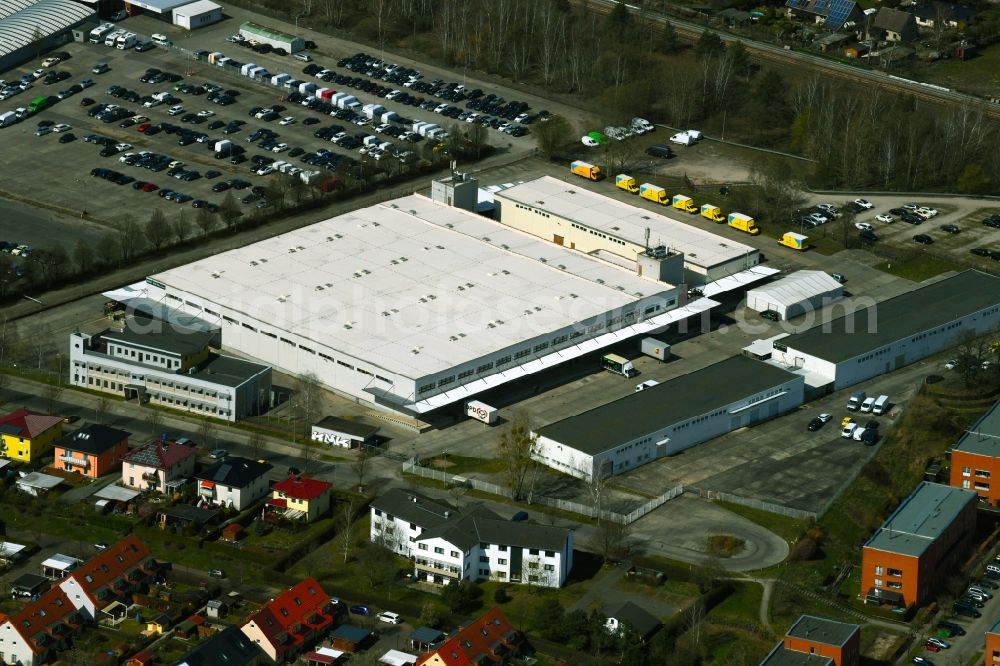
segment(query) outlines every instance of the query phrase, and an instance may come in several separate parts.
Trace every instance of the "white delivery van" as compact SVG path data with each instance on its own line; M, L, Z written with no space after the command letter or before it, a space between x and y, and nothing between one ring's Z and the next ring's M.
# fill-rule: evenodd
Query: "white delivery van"
M660 383L655 380L646 380L636 385L635 392L639 392L657 385Z
M881 415L887 412L889 407L889 396L883 394L876 399L872 407L872 413L876 415Z
M875 402L876 398L872 396L865 399L861 405L860 411L864 413L871 413L873 406Z
M162 47L167 47L172 45L172 43L165 35L157 33L151 34L151 41L155 44Z

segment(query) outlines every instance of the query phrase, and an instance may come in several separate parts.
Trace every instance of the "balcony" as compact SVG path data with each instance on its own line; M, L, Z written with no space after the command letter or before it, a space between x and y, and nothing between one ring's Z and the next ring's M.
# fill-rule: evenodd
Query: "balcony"
M60 462L72 465L86 469L89 465L89 460L86 458L80 458L70 455L63 455L59 457Z
M457 578L461 576L461 569L457 566L434 560L422 559L416 559L413 564L417 570Z

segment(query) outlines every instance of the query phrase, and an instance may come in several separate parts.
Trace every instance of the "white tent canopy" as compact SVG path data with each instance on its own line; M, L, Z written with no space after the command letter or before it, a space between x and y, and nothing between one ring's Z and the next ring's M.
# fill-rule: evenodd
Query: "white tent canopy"
M788 319L820 308L829 303L843 297L843 287L838 281L823 271L803 270L791 274L782 279L747 292L747 307L760 312L771 310L777 312L781 319Z

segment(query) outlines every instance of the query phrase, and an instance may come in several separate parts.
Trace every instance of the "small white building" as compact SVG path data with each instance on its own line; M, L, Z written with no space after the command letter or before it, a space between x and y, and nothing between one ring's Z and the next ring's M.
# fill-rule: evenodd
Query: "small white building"
M968 270L954 276L872 305L867 305L852 311L852 303L844 300L844 316L817 325L802 333L794 334L772 342L771 363L802 375L811 388L838 390L898 369L958 344L964 334L984 335L997 329L1000 324L1000 278L975 270Z
M571 529L526 522L504 520L483 506L458 509L411 491L394 488L371 502L371 540L413 561L415 577L419 580L440 584L463 581L492 580L549 587L562 587L572 567L573 533Z
M192 30L222 21L222 6L208 0L198 0L196 1L173 9L173 23L185 29Z
M609 477L676 453L723 434L781 415L798 407L803 402L804 379L800 376L744 356L735 356L705 368L664 382L538 429L534 458L549 467L586 480Z
M361 446L374 446L379 427L336 417L328 416L312 426L311 439L313 441L346 448L355 448Z
M270 492L268 473L272 469L272 465L236 456L231 456L216 463L197 474L198 484L198 497L200 502L218 506L234 508L240 512L255 502L265 497Z
M769 284L749 290L746 297L747 307L758 312L771 311L777 312L782 321L810 312L814 312L835 301L843 298L843 286L826 272L811 270L800 270Z
M59 477L38 472L32 472L17 479L16 485L19 490L35 497L40 497L63 483L63 479Z

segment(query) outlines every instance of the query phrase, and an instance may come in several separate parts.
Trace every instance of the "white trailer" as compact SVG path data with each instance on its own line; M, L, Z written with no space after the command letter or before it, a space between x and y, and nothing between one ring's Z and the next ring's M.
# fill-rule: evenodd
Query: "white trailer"
M346 95L337 101L336 106L340 109L345 109L350 108L352 104L358 104L357 98L351 95Z
M8 111L0 114L0 127L5 127L14 124L17 120L17 114L13 111Z
M280 74L273 75L270 80L272 85L277 86L283 85L285 81L289 80L291 78L289 74L285 73L278 73Z
M661 361L666 361L671 357L670 345L652 337L644 337L641 341L641 346L640 350L642 354L655 358Z
M242 65L240 71L241 75L248 76L251 70L252 70L258 67L255 63L247 63Z
M476 400L467 402L465 406L466 410L466 415L474 419L482 421L488 425L492 425L497 422L498 412L497 408L493 407L482 402Z
M385 107L379 104L372 103L363 105L363 111L364 115L370 119L374 119L375 117L380 116L385 112Z
M395 123L399 121L400 117L396 112L392 111L388 111L381 114L381 123Z
M300 82L298 87L298 91L303 94L312 94L316 91L318 87L315 83L309 82Z

